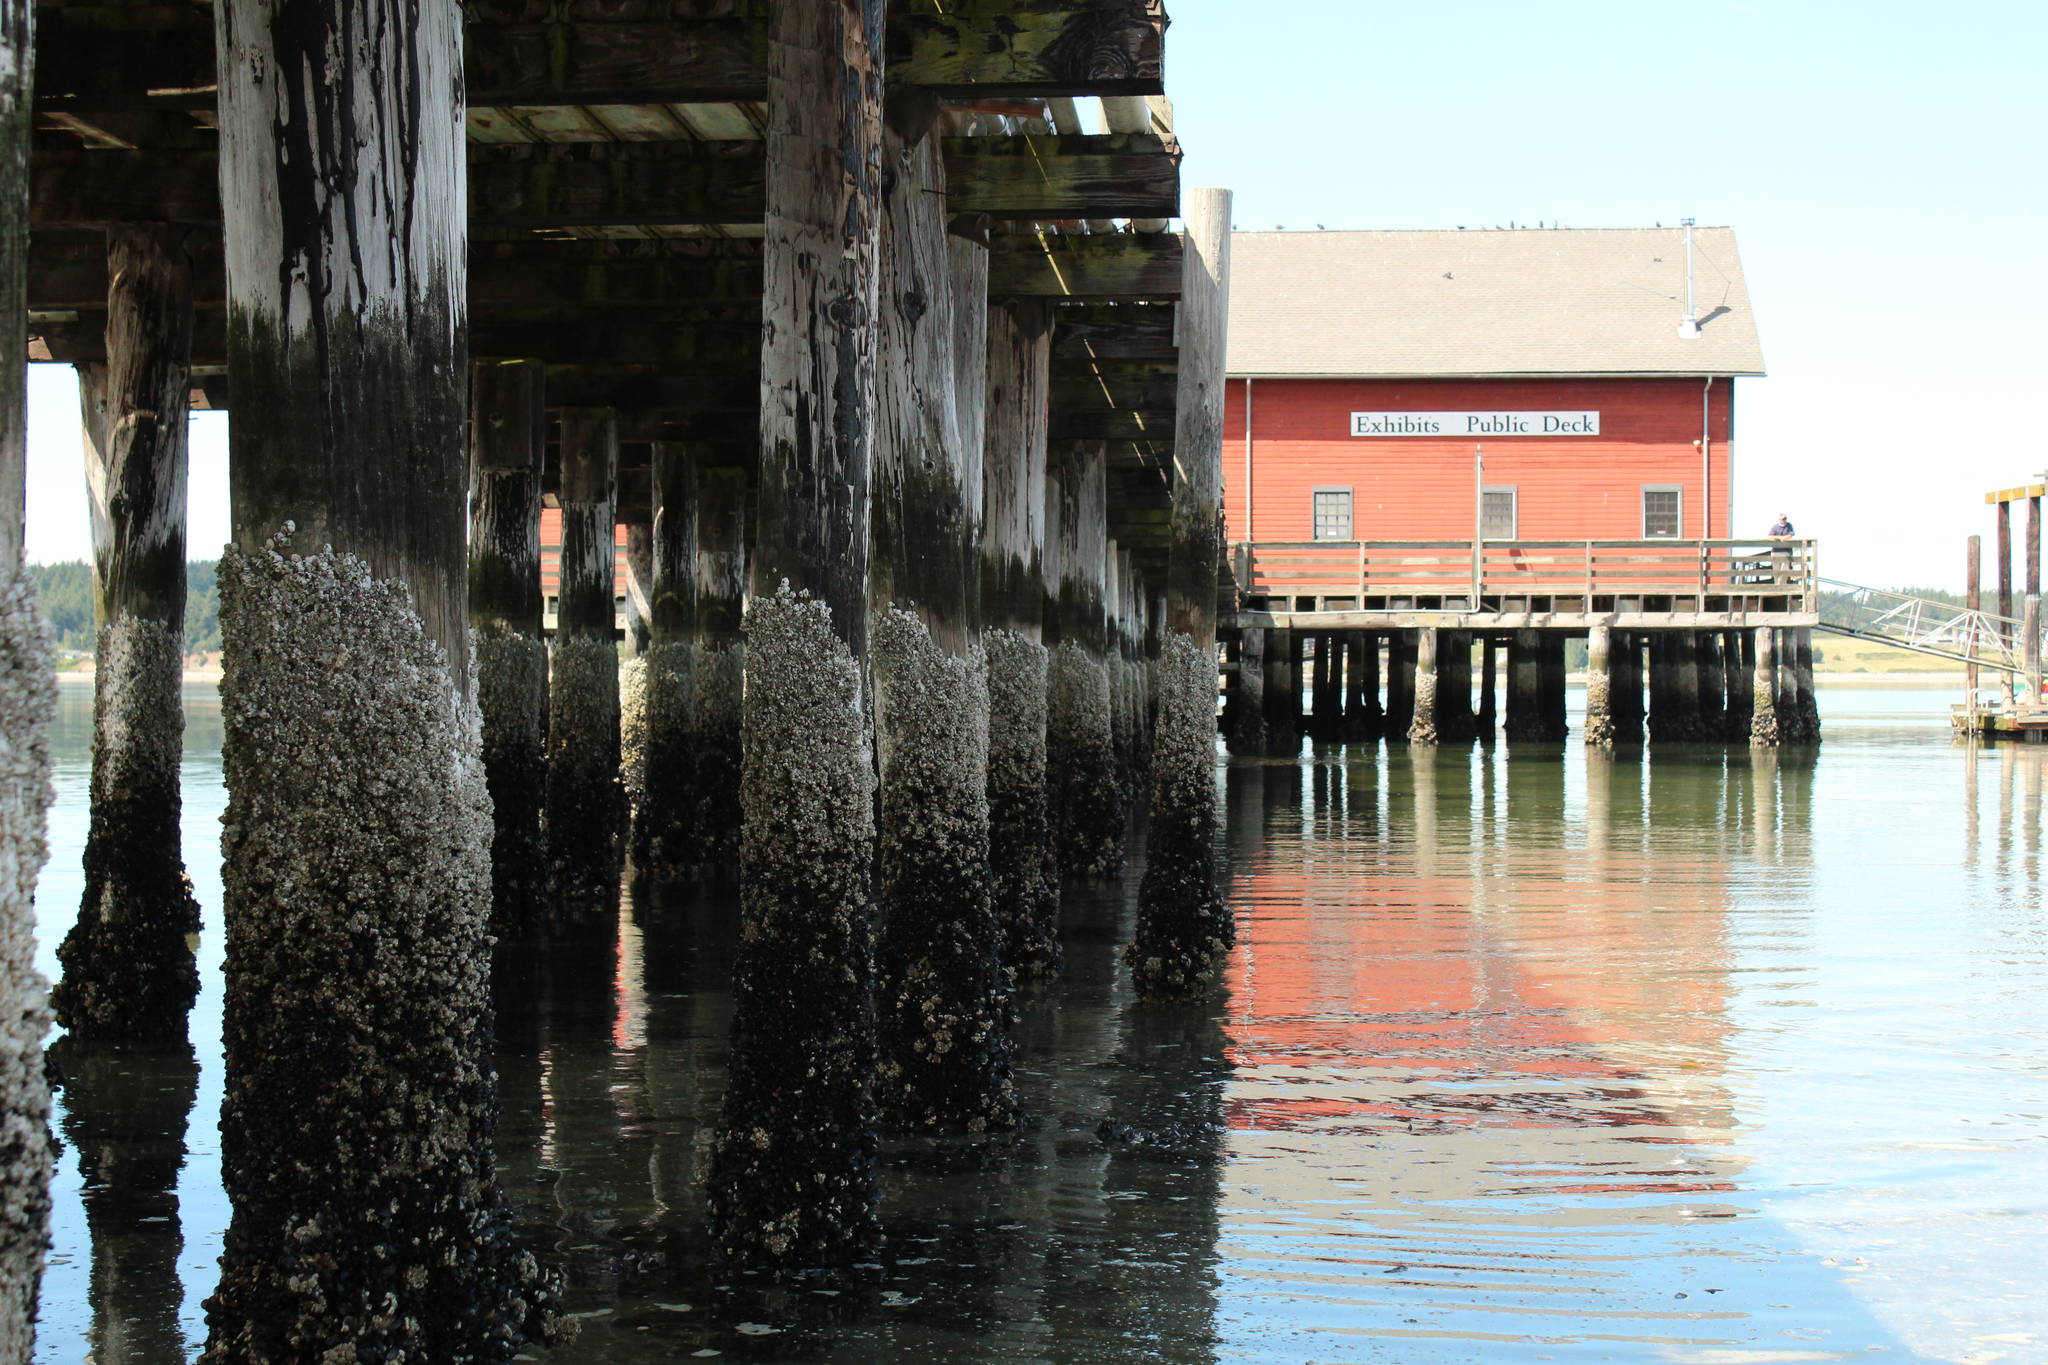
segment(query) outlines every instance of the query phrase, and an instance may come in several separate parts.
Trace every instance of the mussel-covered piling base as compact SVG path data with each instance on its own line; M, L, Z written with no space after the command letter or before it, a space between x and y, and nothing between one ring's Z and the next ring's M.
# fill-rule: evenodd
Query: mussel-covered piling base
M1215 762L1215 666L1213 653L1182 633L1169 637L1156 664L1158 699L1153 765L1153 792L1146 868L1140 886L1136 935L1126 954L1139 993L1149 996L1184 996L1200 992L1214 983L1235 940L1235 921L1218 894L1214 863L1215 838L1218 825Z
M78 919L57 950L64 971L51 999L58 1019L75 1037L107 1039L180 1039L199 984L193 938L200 930L200 913L182 862L179 825L183 719L181 689L182 639L160 622L126 616L103 627L98 638L90 828L84 856L85 891Z
M492 869L492 926L500 934L523 934L538 927L546 901L547 863L542 820L546 790L546 731L548 708L548 658L546 645L539 638L499 627L479 626L474 636L485 773L493 810Z
M221 1116L223 1181L233 1204L218 1289L208 1301L208 1362L386 1360L476 1362L503 1360L549 1324L557 1287L513 1240L492 1164L495 1111L487 948L490 824L474 698L452 694L450 670L399 582L374 580L360 559L331 552L303 556L229 549L220 568L226 655L223 764L230 797L223 835L227 982L223 1034L227 1081Z
M863 1259L878 1241L875 1104L872 1083L876 1062L872 885L875 787L863 702L861 666L834 632L826 604L784 590L755 600L747 617L748 684L742 773L741 934L735 962L729 1079L705 1194L715 1246L734 1265L773 1270L842 1265Z
M679 882L695 874L701 850L697 846L696 757L691 662L694 649L689 641L657 640L641 658L641 710L634 813L636 866L659 884Z
M1048 757L1051 781L1056 784L1055 814L1060 870L1067 876L1095 879L1115 877L1123 866L1126 807L1119 781L1112 734L1110 688L1106 664L1070 640L1052 650L1048 691Z
M745 647L739 639L708 645L701 640L693 647L691 684L693 728L696 743L694 804L701 870L707 879L735 866L739 849L741 798L742 717L744 700Z
M0 1361L27 1361L31 1357L50 1206L48 1188L52 1155L48 1123L50 1108L43 1059L43 1039L49 1024L43 979L35 969L32 906L36 879L46 858L45 816L52 794L47 729L57 707L49 630L39 611L32 579L15 565L0 563L0 733L8 741L0 749Z
M989 683L988 791L991 891L1008 973L1018 985L1052 975L1061 964L1058 931L1059 889L1053 864L1047 797L1047 701L1048 651L1040 644L1012 631L989 629L983 635Z
M619 769L620 718L619 661L615 644L611 639L556 636L551 652L546 813L550 888L549 915L556 929L600 928L609 924L616 907L626 821L626 802Z
M980 649L963 659L939 647L919 617L894 607L877 614L871 629L879 758L878 1101L883 1120L906 1130L981 1132L1012 1127L1016 1119L1008 993L1000 956L1001 936L989 893L988 678Z

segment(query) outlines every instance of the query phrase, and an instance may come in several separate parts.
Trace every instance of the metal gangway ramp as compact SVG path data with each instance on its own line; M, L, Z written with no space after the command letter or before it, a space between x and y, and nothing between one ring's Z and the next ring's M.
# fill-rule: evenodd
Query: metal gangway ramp
M1930 656L2018 676L2028 672L2029 661L2024 642L2025 625L2020 620L1891 591L1822 578L1818 630L1878 642Z

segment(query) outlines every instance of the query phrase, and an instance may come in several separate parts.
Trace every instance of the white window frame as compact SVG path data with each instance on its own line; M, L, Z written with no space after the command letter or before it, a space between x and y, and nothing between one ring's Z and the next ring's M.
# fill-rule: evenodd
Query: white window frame
M1685 515L1685 490L1683 484L1652 484L1641 486L1639 498L1639 527L1642 539L1684 539ZM1648 525L1648 495L1652 493L1674 493L1677 502L1676 515L1676 528L1670 536L1652 535Z
M1348 543L1356 540L1356 505L1355 492L1353 486L1317 486L1311 488L1311 540L1329 543ZM1322 494L1345 494L1346 502L1346 519L1348 534L1342 537L1326 538L1320 535L1320 528L1318 524L1317 501Z
M1506 485L1483 485L1481 489L1481 531L1484 540L1514 540L1519 538L1519 499L1518 486ZM1485 497L1490 494L1507 494L1509 501L1509 533L1504 536L1484 535Z

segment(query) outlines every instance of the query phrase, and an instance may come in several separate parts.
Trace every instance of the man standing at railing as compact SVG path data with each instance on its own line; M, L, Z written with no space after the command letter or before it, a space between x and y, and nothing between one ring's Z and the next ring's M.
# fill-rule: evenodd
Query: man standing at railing
M1777 520L1769 529L1768 534L1771 539L1780 543L1774 546L1772 554L1774 581L1787 582L1791 581L1792 551L1788 542L1797 534L1787 515L1781 512Z

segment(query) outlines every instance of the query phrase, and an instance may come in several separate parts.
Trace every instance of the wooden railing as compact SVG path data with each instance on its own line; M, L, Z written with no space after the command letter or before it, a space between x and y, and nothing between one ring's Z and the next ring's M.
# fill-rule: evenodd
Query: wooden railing
M1817 601L1817 554L1811 540L1488 540L1476 547L1471 540L1242 542L1232 546L1232 565L1243 596L1273 598L1309 597L1354 599L1357 608L1490 610L1502 599L1552 598L1556 609L1604 610L1615 599L1682 599L1705 611L1708 600L1752 599L1761 610L1811 611Z

